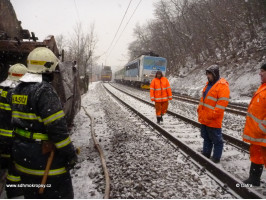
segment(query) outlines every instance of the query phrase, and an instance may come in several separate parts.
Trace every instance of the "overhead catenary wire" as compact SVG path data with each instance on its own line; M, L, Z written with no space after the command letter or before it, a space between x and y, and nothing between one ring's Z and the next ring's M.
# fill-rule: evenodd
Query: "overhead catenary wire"
M133 0L130 0L130 1L125 12L123 17L121 21L115 34L112 40L112 41L109 46L106 52L107 54L112 45L114 41L121 26L124 20L129 8L132 1Z
M75 8L78 19L78 20L80 24L80 19L78 10L76 2L76 0L74 0Z
M143 0L140 0L136 7L135 8L132 14L126 24L124 28L120 34L117 40L116 41L116 42L107 56L106 61L107 59L110 55L113 50L120 39L125 30L127 26L131 20L132 18L139 6L142 1Z

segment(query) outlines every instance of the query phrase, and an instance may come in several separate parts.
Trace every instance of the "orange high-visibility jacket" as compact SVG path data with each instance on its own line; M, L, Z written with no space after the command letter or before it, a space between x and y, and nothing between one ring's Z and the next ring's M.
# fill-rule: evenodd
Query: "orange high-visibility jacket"
M266 147L266 83L263 83L258 89L254 95L249 105L246 118L246 122L243 135L243 140L250 143Z
M162 102L170 100L172 100L172 94L169 82L167 78L163 77L160 78L162 79L156 78L154 78L151 83L150 86L150 97L152 101L158 102Z
M217 128L221 128L225 109L229 103L229 99L230 91L228 82L223 78L222 78L216 82L211 88L208 92L204 100L203 99L203 94L207 88L208 82L207 83L203 90L199 105L197 110L198 112L198 121L202 124L210 127Z

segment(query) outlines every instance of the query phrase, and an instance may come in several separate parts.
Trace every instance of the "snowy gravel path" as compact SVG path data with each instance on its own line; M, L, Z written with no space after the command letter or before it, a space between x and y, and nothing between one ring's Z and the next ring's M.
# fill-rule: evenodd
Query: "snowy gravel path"
M104 152L111 180L111 194L110 198L201 198L235 198L229 194L221 194L221 189L218 184L205 173L201 174L199 168L186 159L182 154L161 138L157 138L156 132L147 127L136 117L106 92L100 83L91 83L89 92L82 97L82 104L89 113L94 116L96 136ZM81 147L82 152L79 158L79 162L72 173L75 198L92 199L101 199L104 195L104 178L99 156L95 148L90 135L90 121L82 109L75 119L75 125L71 137L75 145ZM154 110L150 115L154 118ZM229 163L232 168L235 164Z
M219 186L205 173L199 175L199 169L189 161L185 161L185 157L183 156L170 145L165 143L163 139L158 139L155 133L145 126L130 112L129 112L108 94L104 90L99 83L93 85L88 94L83 96L82 103L90 114L93 113L97 127L95 128L98 140L103 149L108 167L111 180L111 194L110 198L234 198L228 194L221 194L216 190ZM90 123L82 110L75 119L75 129L71 138L77 146L83 147L83 153L77 168L72 171L75 198L102 198L104 190L104 183L100 160L95 150L91 141L89 130ZM91 178L86 176L91 173Z
M72 182L74 189L74 194L76 199L102 199L104 195L104 177L99 155L94 145L93 141L91 137L90 120L86 115L82 108L75 118L74 123L75 124L71 132L72 135L71 138L73 142L76 147L80 147L82 153L78 156L79 158L79 162L71 172L72 178ZM106 126L103 122L102 116L104 116L104 112L100 110L101 104L98 99L99 97L98 91L94 91L94 85L90 86L90 91L82 97L82 104L88 112L94 116L97 126L100 126L100 129L95 128L99 134L105 130Z
M249 154L244 153L237 150L233 147L231 145L225 144L223 153L221 161L218 165L235 176L235 177L240 179L240 180L244 179L248 176L249 170L250 165ZM200 137L199 129L193 127L191 130L191 126L186 124L180 120L173 118L170 116L166 116L166 120L164 120L164 125L161 125L176 137L180 139L188 145L193 149L200 152L202 148L202 140ZM117 94L123 99L125 99L126 102L131 101L131 104L135 105L135 109L137 106L139 113L144 108L138 103L133 103L133 100L129 100L130 98L133 99L133 97L129 97L121 92L109 86L109 88ZM266 178L265 172L262 176L262 188L257 190L262 193L266 193ZM147 113L151 106L145 105L148 107L144 109L143 113ZM139 102L136 99L135 102ZM141 95L136 95L139 97Z
M107 110L107 115L113 116L116 123L112 124L109 128L113 129L116 135L116 144L114 148L115 153L118 154L118 158L119 163L115 160L109 164L110 172L113 183L112 198L204 198L206 194L210 198L217 198L218 195L221 198L232 198L231 195L226 194L222 195L216 190L219 186L205 174L199 175L199 169L188 161L186 162L184 157L169 144L165 143L164 140L157 138L155 133L144 125L141 119L137 119L129 113L125 112L122 116L125 115L125 117L121 118L121 114L117 111L121 110L121 105L115 104ZM145 105L140 105L139 109L146 109L141 107ZM152 111L152 115L154 118L154 111ZM148 108L147 113L149 114L150 110ZM114 164L116 167L112 168Z

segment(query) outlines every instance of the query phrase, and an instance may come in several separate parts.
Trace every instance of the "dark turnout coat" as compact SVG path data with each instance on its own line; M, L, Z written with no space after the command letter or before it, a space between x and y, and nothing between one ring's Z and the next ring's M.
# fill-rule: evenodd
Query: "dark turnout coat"
M63 174L67 172L65 167L67 163L68 158L72 157L75 153L74 147L69 137L67 127L66 121L59 98L52 86L46 81L40 82L23 82L18 85L11 96L12 106L12 123L14 127L14 132L15 138L13 146L13 153L16 169L25 175L43 176L49 154L50 153L42 154L42 144L49 139L55 146L55 154L51 169L49 172L49 176L54 176Z
M9 93L10 95L14 89L14 88L7 86L0 86L0 169L7 169L8 171L6 179L6 184L10 184L14 185L16 184L20 184L21 179L14 167L12 160L12 156L11 154L12 150L13 136L13 127L11 123L11 116L12 112L10 103L8 100ZM23 194L21 188L15 187L6 187L6 193L8 198L11 198L19 196Z
M11 107L7 100L7 95L11 88L7 87L0 86L0 156L2 167L4 164L8 162L6 160L10 159L11 153L12 139L12 135L13 129L11 123Z

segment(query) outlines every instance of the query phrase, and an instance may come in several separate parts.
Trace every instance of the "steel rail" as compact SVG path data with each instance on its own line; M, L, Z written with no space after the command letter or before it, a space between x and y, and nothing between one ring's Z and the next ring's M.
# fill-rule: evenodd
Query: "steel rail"
M246 110L248 109L246 109L244 112L242 108L233 106L232 105L228 105L225 110L227 112L233 113L236 114L243 116L246 116L247 114ZM176 96L175 96L172 97L175 99L176 99L186 102L192 103L197 105L198 104L200 103L198 102L200 101L189 98ZM237 109L242 109L240 110L235 110Z
M225 110L227 112L228 112L236 114L243 116L246 116L247 112L247 110L248 108L244 106L238 105L234 103L229 103ZM178 100L191 103L195 104L199 104L199 99L198 99L191 97L187 96L183 96L177 93L175 93L173 92L174 95L173 96L174 99L178 99ZM150 91L146 90L144 91L148 92Z
M245 116L247 115L247 107L242 106L233 104L231 103L229 103L225 110L226 112L233 113L238 115ZM174 95L173 95L173 99L176 99L182 101L187 102L198 105L199 103L199 99L198 99L191 97L186 96L182 96L178 94L173 92ZM177 95L179 96L176 96Z
M235 138L231 136L224 133L223 132L223 136L225 140L236 147L241 149L242 150L246 150L244 151L249 152L249 148L250 146L249 144ZM201 124L193 120L183 116L171 111L167 111L167 113L180 119L190 124L191 124L196 127L199 128L201 127ZM140 101L145 103L151 106L154 106L154 104L152 103L135 96L114 86L111 84L110 84L111 86L124 93L125 93L130 96L139 100Z
M236 103L230 103L230 101L227 107L240 110L245 111L243 112L247 111L248 107L243 105L240 105ZM182 95L178 93L173 92L173 94L177 95L176 97L187 99L189 99L193 101L193 100L197 102L199 102L199 99L197 98L192 97L184 95Z
M228 173L224 170L218 167L212 162L208 159L199 153L195 151L189 147L184 143L173 136L168 132L160 126L153 122L153 121L146 117L131 106L125 102L115 95L104 86L104 87L112 96L118 100L127 107L129 108L137 115L145 121L169 140L175 145L188 155L194 160L206 169L213 175L224 183L229 187L241 197L243 198L258 199L264 199L264 196L263 196L254 190L254 189L246 187L240 187L243 182L235 177Z

